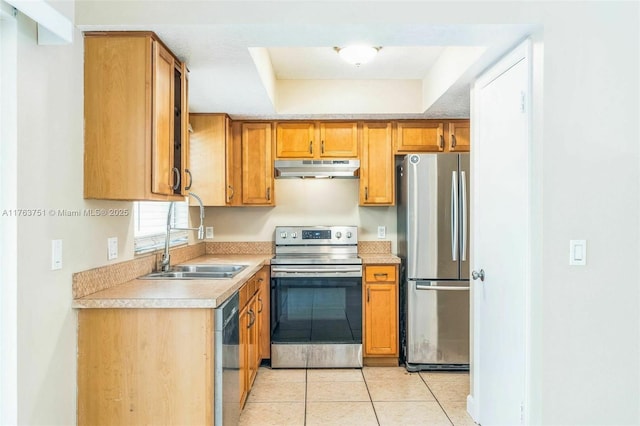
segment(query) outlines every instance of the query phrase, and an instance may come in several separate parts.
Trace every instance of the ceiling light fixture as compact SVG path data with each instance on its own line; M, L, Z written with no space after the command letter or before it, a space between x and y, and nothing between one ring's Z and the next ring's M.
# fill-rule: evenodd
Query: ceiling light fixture
M353 45L355 46L337 47L334 48L341 58L348 63L349 63L358 67L362 64L366 63L370 61L374 58L381 47L377 47L360 45Z

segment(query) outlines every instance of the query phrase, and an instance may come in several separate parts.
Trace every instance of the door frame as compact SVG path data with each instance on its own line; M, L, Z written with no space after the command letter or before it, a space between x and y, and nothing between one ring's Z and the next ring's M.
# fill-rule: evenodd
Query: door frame
M524 312L524 359L522 367L524 371L524 400L522 410L522 424L530 424L533 391L532 362L534 353L532 343L536 331L531 320L532 315L531 304L537 295L532 292L532 283L536 280L541 262L541 206L542 110L542 41L536 35L521 42L479 76L472 85L471 96L472 147L471 152L471 202L472 210L477 196L477 186L482 183L477 181L474 166L478 148L482 143L479 139L479 91L523 59L527 61L529 77L527 95L524 101L527 117L528 169L521 171L527 174L528 198L527 234L528 254L525 264L524 305L520 307ZM475 292L473 282L471 288L471 301L470 378L470 394L467 398L467 410L476 423L481 423L480 412L480 384L483 379L479 343L482 338L482 331L480 317L481 307L480 292ZM470 261L471 270L476 266L473 257L476 235L476 231L471 222Z
M0 354L0 424L17 424L18 387L17 358L17 228L18 222L15 215L2 216L0 228L3 237L0 243L0 345L1 349ZM5 3L0 1L0 160L0 211L17 209L17 54L17 29L16 10Z

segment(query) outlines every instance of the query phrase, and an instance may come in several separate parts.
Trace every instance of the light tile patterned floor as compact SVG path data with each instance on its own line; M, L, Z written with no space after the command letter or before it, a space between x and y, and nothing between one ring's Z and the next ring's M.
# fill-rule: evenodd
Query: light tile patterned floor
M402 367L366 367L362 369L315 369L279 370L261 367L240 419L240 426L285 425L297 426L306 425L383 425L436 425L473 426L474 422L466 411L466 397L469 392L469 375L465 372L431 372L409 373Z

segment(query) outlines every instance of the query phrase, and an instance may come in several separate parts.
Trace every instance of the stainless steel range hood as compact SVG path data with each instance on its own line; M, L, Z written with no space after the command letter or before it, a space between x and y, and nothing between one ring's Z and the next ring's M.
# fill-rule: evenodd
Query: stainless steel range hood
M275 178L359 178L358 172L360 165L360 161L351 159L335 159L331 160L275 160Z

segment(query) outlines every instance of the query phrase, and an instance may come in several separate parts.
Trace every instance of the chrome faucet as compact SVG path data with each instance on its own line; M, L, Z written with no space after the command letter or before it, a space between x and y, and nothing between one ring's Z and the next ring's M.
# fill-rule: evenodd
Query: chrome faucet
M196 228L180 228L171 226L171 220L174 201L170 204L167 216L167 229L164 252L161 263L161 271L170 271L170 256L169 252L170 242L170 236L171 230L198 230L198 239L200 240L204 239L204 206L200 197L194 193L190 192L187 194L196 199L199 205L200 213L200 225Z

